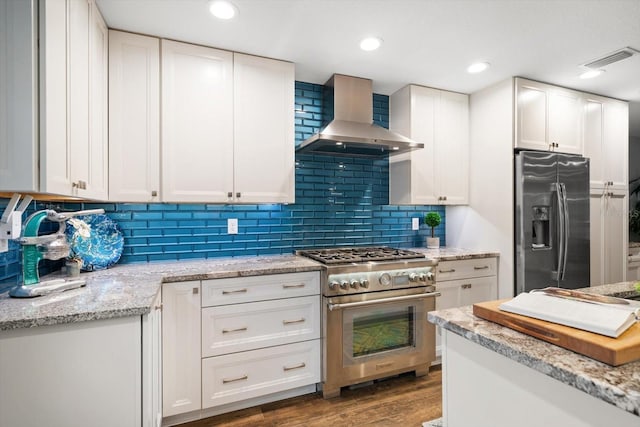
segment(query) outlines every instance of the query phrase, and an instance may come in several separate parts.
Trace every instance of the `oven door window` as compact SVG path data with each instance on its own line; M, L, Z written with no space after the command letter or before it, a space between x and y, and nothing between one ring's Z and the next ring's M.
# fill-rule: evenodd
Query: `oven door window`
M423 319L424 315L421 304L411 303L398 303L396 304L386 304L345 310L343 320L343 363L347 365L355 363L361 363L367 360L389 355L415 351L422 346L422 338L421 322L417 319Z

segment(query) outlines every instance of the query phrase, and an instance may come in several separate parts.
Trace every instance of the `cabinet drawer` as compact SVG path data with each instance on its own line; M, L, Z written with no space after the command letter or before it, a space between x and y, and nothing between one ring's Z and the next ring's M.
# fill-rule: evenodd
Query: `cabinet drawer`
M319 311L320 301L320 296L307 296L274 301L267 301L206 308L202 310L202 357L214 356L265 347L286 344L294 342L320 338L320 315Z
M482 258L465 260L447 261L441 261L436 268L436 282L466 278L493 276L497 274L497 258L493 257L491 258Z
M202 280L202 306L207 307L258 301L312 295L318 295L320 288L319 272L305 272L299 273L253 276L236 278Z
M202 360L202 384L203 408L208 408L316 383L320 381L320 339L228 355L207 358Z

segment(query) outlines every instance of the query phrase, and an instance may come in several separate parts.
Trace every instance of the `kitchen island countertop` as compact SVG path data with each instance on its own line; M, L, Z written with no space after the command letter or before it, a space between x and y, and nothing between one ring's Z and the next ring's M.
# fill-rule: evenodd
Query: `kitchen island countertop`
M7 292L0 294L0 330L15 329L74 322L149 314L154 299L163 283L271 274L290 273L321 270L322 265L308 258L291 254L284 255L236 257L229 257L201 260L117 265L110 269L88 273L82 273L82 277L87 279L87 285L82 288L35 298L19 299L9 297ZM411 248L433 259L444 260L479 258L498 255L497 253L453 248L428 249L423 248Z
M472 315L472 306L429 312L428 320L447 330L487 349L606 402L634 415L640 416L640 360L614 367L568 350ZM582 289L586 291L599 294L626 297L638 295L633 281Z

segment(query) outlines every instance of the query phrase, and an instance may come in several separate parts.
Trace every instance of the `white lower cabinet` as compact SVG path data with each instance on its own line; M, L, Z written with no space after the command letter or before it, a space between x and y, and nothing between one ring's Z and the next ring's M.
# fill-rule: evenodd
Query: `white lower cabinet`
M163 284L163 378L163 425L171 425L315 391L316 384L320 382L320 293L318 272L297 273L228 278L167 284Z
M141 325L145 320L138 316L87 321L29 328L0 331L0 427L37 427L42 426L87 427L138 427L142 425L142 387L141 380L142 354Z
M200 280L187 282L164 284L162 292L163 296L162 341L163 416L169 416L201 409L200 338Z
M320 342L317 338L313 340L214 357L202 359L202 385L203 409L257 397L298 387L320 382Z
M497 265L498 265L496 257L465 260L443 261L438 263L436 270L436 287L441 296L436 299L436 310L465 306L480 302L492 300L498 298ZM441 356L441 332L439 327L436 334L436 356Z
M626 191L602 189L596 189L592 188L590 194L590 286L621 282L626 280L628 248L628 197Z

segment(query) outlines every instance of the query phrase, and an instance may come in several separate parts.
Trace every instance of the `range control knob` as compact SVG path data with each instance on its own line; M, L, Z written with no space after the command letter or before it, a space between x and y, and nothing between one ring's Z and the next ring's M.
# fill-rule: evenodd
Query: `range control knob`
M360 287L363 288L368 288L369 286L369 281L366 279L362 279L360 282Z
M409 281L412 282L417 282L419 278L418 274L414 273L411 273L409 276Z
M388 286L391 285L392 280L390 274L388 273L384 273L380 275L379 279L379 283L384 286Z
M355 280L351 280L350 285L351 288L356 289L360 283L359 281L354 279Z
M329 283L329 287L331 290L335 290L339 285L339 282L334 280Z
M426 282L427 276L425 273L420 273L418 277L418 280L422 282Z
M349 282L345 281L347 280L342 280L340 283L340 288L344 290L347 290L349 286Z
M429 281L433 281L434 279L434 273L430 271L426 273L426 280Z

